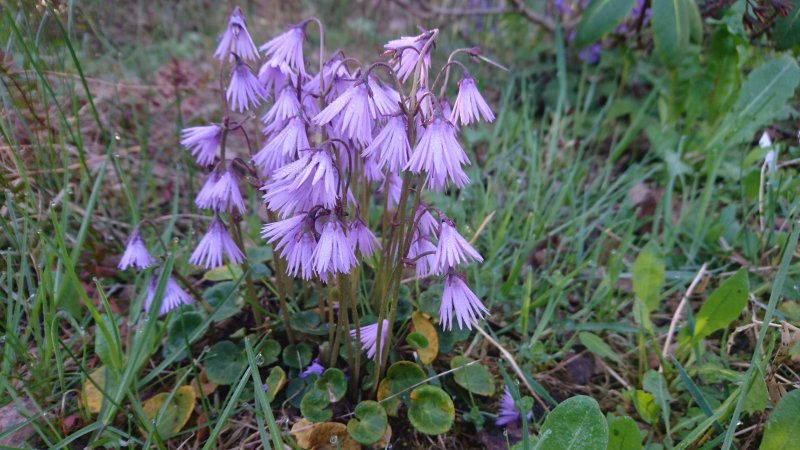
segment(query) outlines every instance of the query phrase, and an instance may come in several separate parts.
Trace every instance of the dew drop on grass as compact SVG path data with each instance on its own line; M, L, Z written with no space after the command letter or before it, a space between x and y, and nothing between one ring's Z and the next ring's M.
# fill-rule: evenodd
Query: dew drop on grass
M258 366L262 366L264 364L265 360L262 354L260 353L258 353L255 357L255 361Z
M121 137L117 134L114 135L115 140L120 141L121 139Z
M335 445L338 441L338 436L336 435L332 435L330 439L330 443Z
M172 240L172 241L174 244L178 244L180 242L179 238L175 237Z

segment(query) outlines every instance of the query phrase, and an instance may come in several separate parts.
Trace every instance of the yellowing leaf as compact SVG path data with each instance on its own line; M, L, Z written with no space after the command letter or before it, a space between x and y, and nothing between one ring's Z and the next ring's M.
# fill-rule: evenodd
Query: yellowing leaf
M104 365L96 369L90 374L90 378L84 381L82 392L82 397L83 403L87 409L92 414L98 414L102 408L104 400L104 396L101 391L95 384L108 393L113 387L109 371Z
M178 388L170 400L170 393L160 393L142 403L142 408L147 419L156 423L156 429L159 435L163 438L168 438L181 430L188 421L193 410L196 398L196 391L191 385L185 385ZM169 398L169 404L165 404Z
M417 350L420 360L424 364L429 364L434 361L438 353L439 344L436 330L429 320L425 316L418 312L412 313L413 330L423 335L428 340L428 347Z

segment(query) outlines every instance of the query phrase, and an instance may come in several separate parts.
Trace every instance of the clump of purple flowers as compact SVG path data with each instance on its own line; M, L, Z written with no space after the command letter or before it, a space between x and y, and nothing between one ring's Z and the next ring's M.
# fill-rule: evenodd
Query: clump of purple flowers
M423 199L430 191L440 196L469 185L470 156L460 142L461 128L495 120L495 115L479 89L479 83L455 57L460 53L477 56L480 49L457 49L437 72L432 72L432 56L439 33L437 28L387 42L383 61L366 65L337 51L325 57L321 47L319 68L307 66L304 50L308 28L317 19L301 22L256 48L241 10L235 7L214 54L221 64L222 118L182 130L181 143L207 172L193 204L211 216L187 261L206 270L243 263L249 278L242 221L254 204L244 194L259 193L265 219L260 236L273 246L276 283L284 327L292 340L286 300L294 277L321 291L319 311L328 318L330 337L324 363L334 365L342 340L352 349L348 337L357 339L359 347L380 367L385 366L391 346L400 288L405 276L436 277L444 282L438 321L443 329L472 328L490 311L471 289L464 268L484 260L471 241L460 234L458 223ZM119 267L144 269L154 264L135 229ZM170 277L159 313L193 301ZM362 328L359 317L368 301L377 318ZM256 124L263 135L261 147L256 149L248 132ZM317 359L302 373L301 378L324 369ZM248 289L255 315L265 302ZM367 277L375 279L369 290L355 289ZM461 74L456 86L448 87L451 71ZM154 288L151 282L146 307L153 303Z

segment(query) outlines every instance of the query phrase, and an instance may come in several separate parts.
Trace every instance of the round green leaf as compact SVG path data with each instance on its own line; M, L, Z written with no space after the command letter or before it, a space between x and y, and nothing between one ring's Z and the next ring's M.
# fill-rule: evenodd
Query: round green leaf
M410 346L416 350L424 349L428 347L429 343L427 338L419 332L412 332L407 336L406 340Z
M261 361L256 360L262 366L268 366L276 362L281 352L281 347L279 343L275 340L271 339L266 339L263 343L258 349L258 353L261 357Z
M448 431L452 426L454 421L455 413L454 405L450 396L440 388L435 386L425 385L417 388L412 391L410 397L410 407L408 412L408 416L411 423L417 430L425 434L434 435L442 434Z
M564 401L549 413L543 425L540 433L541 439L539 448L546 450L594 450L607 448L609 440L608 425L596 401L589 396L575 396Z
M310 362L312 358L312 349L310 345L306 343L301 343L294 345L289 345L283 349L283 361L285 365L292 368L301 369L305 368Z
M635 421L629 417L625 416L616 418L609 418L608 422L609 430L609 441L608 450L642 450L642 438L641 433Z
M212 308L216 310L213 315L213 320L216 322L229 318L237 314L241 309L243 302L239 294L238 289L235 283L230 281L218 283L204 291L203 296Z
M328 333L328 326L327 321L323 323L319 314L313 311L301 311L291 315L289 320L292 328L306 334L317 335L323 335Z
M241 348L232 342L227 340L216 343L210 350L204 362L205 371L209 381L221 385L227 385L232 384L238 380L247 363L246 357Z
M315 384L316 389L327 393L330 402L333 403L342 399L347 390L347 380L344 374L341 370L334 368L330 368L325 370L321 378L318 379Z
M166 393L160 393L142 403L142 409L146 418L155 424L155 428L161 438L167 438L179 432L188 421L190 417L194 407L196 396L194 387L186 385L178 388L174 394Z
M348 432L352 438L362 444L371 445L379 441L385 435L388 424L388 418L385 410L380 404L374 401L368 400L358 404L354 412L355 418L350 420L347 425Z
M602 36L616 28L621 22L627 18L635 3L635 0L592 0L583 12L576 29L575 45L580 49L599 40Z
M312 388L305 394L300 404L300 409L303 417L310 421L315 423L329 421L332 417L332 411L327 408L329 401L328 393L315 388Z
M176 360L180 360L186 357L186 344L189 340L192 334L202 326L203 322L203 317L199 312L193 311L184 311L173 316L167 327L167 338L162 349L162 355L167 358L176 353L180 353Z
M394 364L387 370L386 377L387 383L391 394L400 394L400 396L407 404L409 401L409 394L406 390L419 383L423 382L426 377L425 373L421 367L413 362L405 361L401 361Z
M494 394L495 390L495 386L493 378L487 369L479 363L468 364L473 362L472 359L462 356L456 356L451 361L451 369L459 369L454 372L454 380L463 388L475 394L485 396L490 396Z
M775 408L770 414L764 430L764 435L759 450L785 450L797 448L797 434L798 418L800 418L800 390L795 389L779 400Z

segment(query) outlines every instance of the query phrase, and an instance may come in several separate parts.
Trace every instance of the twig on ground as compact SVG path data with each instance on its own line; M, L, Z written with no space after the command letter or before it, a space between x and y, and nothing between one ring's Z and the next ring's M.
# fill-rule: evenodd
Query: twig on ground
M670 324L662 352L662 356L665 360L668 355L673 336L678 322L682 316L682 312L690 297L705 274L706 273L707 263L704 263L701 267L698 273L692 281L677 307ZM659 372L663 372L663 366L659 365Z

